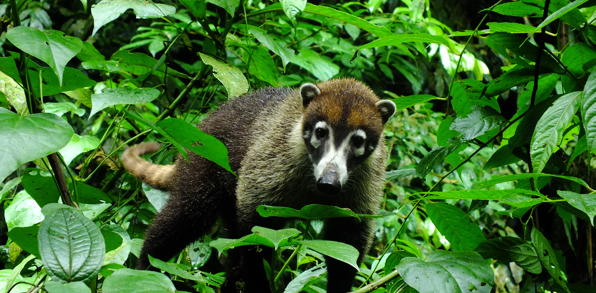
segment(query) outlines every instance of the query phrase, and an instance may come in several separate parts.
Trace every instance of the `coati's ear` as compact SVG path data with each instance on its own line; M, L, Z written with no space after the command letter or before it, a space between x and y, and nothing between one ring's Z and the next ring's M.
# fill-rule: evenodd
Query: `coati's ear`
M321 91L320 90L315 84L309 83L304 83L300 88L300 96L303 102L304 107L306 107L316 96L320 95Z
M380 112L383 122L384 123L386 123L389 119L391 117L395 114L396 110L396 106L394 102L390 100L381 100L376 103L376 105Z

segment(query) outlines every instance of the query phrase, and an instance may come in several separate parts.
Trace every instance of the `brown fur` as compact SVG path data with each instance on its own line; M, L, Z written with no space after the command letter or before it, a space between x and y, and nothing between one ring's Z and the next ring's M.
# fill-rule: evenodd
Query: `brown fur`
M261 218L255 210L260 205L286 206L299 209L308 204L328 204L350 209L358 213L375 214L382 196L386 153L382 132L384 123L393 113L396 108L380 109L386 105L376 107L379 100L368 87L352 79L338 79L317 84L320 93L312 86L300 91L284 88L263 89L232 100L210 115L198 128L217 138L227 146L231 166L239 178L201 157L189 152L189 162L179 158L175 166L156 166L139 158L140 154L157 150L158 146L143 144L130 148L123 156L124 165L132 174L153 186L170 191L171 197L163 211L157 215L146 236L138 267L144 269L148 266L147 254L162 259L169 259L188 244L209 231L219 215L232 237L240 237L250 233L251 228L256 225L272 228L283 228L284 219ZM306 145L305 131L320 119L330 124L340 137L358 129L364 129L375 148L367 156L354 164L349 174L348 181L338 194L330 195L319 191L313 173L313 157ZM326 239L344 242L352 245L360 251L360 262L369 248L374 225L371 219L359 220L340 218L327 220L323 231ZM269 288L262 265L262 253L253 247L242 247L236 260L249 292L268 292ZM349 290L356 270L345 264L327 257L328 275L328 292L344 292ZM233 283L227 282L222 291L234 292ZM228 274L228 279L235 280L234 274Z

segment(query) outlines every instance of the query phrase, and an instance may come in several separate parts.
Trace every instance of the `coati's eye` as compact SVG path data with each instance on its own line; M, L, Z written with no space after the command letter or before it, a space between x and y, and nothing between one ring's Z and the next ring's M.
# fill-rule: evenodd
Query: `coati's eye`
M352 139L352 143L355 148L361 148L364 142L364 138L360 136L353 136Z
M315 130L315 134L318 140L319 139L323 139L327 136L328 132L328 130L324 128L316 128Z

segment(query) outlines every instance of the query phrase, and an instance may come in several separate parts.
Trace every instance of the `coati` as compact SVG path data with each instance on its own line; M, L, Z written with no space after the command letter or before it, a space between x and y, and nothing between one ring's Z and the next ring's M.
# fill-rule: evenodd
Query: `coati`
M223 142L228 149L230 167L237 173L237 177L211 162L193 153L188 152L188 161L179 157L175 165L163 166L153 164L141 159L140 155L157 151L160 145L154 143L143 143L125 150L122 161L125 167L130 173L153 187L169 191L171 197L161 212L157 214L147 232L137 269L148 269L148 255L167 261L186 246L209 231L219 216L231 237L238 238L251 233L252 227L257 225L275 229L283 228L285 222L279 218L261 218L255 210L260 205L284 206L299 209L308 204L322 204L339 206L363 214L375 214L379 205L385 178L386 152L382 127L395 112L395 104L389 100L381 100L366 86L357 80L342 78L316 84L306 83L297 90L288 88L265 88L231 100L209 115L198 127ZM348 243L358 249L360 263L370 247L374 221L370 219L336 218L326 220L323 229L324 239ZM270 292L262 262L262 250L255 247L246 246L233 249L239 251L236 261L240 279L244 281L247 292ZM326 258L328 273L328 292L349 292L357 270L332 258ZM222 292L236 290L227 281L222 288Z

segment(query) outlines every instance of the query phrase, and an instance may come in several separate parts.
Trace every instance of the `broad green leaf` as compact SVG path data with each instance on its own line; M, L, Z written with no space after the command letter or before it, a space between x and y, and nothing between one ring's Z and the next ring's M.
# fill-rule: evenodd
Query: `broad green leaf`
M83 45L81 50L76 56L79 60L84 61L101 60L105 60L105 58L91 43L87 42L83 42Z
M284 293L293 293L308 292L304 290L305 286L306 286L315 280L319 278L327 271L323 264L318 265L300 273L300 275L296 276L293 280L289 282L284 290Z
M104 192L100 189L83 183L79 181L76 181L76 195L75 190L72 185L72 182L68 182L69 188L74 199L79 203L92 204L111 203L112 199Z
M180 2L184 5L187 10L194 16L194 19L201 19L205 17L207 9L206 6L206 0L181 0Z
M304 245L308 248L335 259L343 262L350 265L358 271L358 266L357 262L359 254L358 250L352 246L344 243L334 241L322 240L301 240L300 243Z
M432 100L441 100L443 99L432 95L425 94L421 94L419 95L403 96L392 99L396 106L396 111L397 111L411 107L417 104L423 103ZM394 93L388 91L384 93L391 95Z
M142 184L143 190L149 201L153 206L156 210L157 212L161 211L166 204L169 197L169 193L166 192L152 187L145 183Z
M209 245L211 238L205 235L204 237L192 243L188 247L188 257L193 267L200 268L207 263L210 258L212 253L212 249Z
M187 265L172 263L168 263L158 259L152 258L154 257L149 256L149 260L152 266L165 272L169 274L181 277L185 279L205 283L204 279L200 273L195 274L189 273L190 267L186 266Z
M558 190L557 192L559 196L563 197L569 204L583 212L586 213L589 218L592 225L594 226L594 216L596 216L596 195L592 194L581 194L573 192L567 191Z
M534 168L534 172L541 173L550 157L554 152L558 144L561 140L563 133L573 118L579 107L580 101L582 96L582 92L574 92L562 96L557 99L550 108L546 110L538 122L532 138L530 153L532 164Z
M311 73L318 79L322 81L328 80L336 76L339 72L339 66L333 63L328 57L318 54L317 52L306 49L302 49L290 62L291 62L303 68Z
M542 102L548 99L559 81L560 75L555 73L550 74L545 74L540 77L538 81L539 86L535 95L535 105L534 110L538 104L542 107L547 105L541 105ZM529 81L526 85L522 93L518 99L518 107L516 115L513 117L516 117L527 111L530 107L533 89L534 85L534 81ZM546 108L541 111L542 114Z
M265 238L273 243L276 250L282 242L296 236L300 234L300 231L295 229L289 228L280 230L276 230L270 229L264 227L254 226L251 231L256 234Z
M228 151L224 144L216 138L205 133L183 120L175 118L171 118L157 122L157 126L164 130L169 136L177 141L183 147L213 162L232 173L233 173L229 164Z
M575 43L565 50L562 55L561 60L566 66L570 73L577 77L581 77L588 70L593 66L596 59L596 49L592 47L585 43ZM589 77L588 84L590 82Z
M509 145L502 145L496 152L492 154L490 158L486 163L483 168L483 170L487 170L500 167L507 165L516 163L520 161L521 159L512 154L511 150Z
M394 35L383 37L364 45L359 48L359 50L370 48L382 47L387 46L397 46L406 43L416 42L429 43L441 44L452 49L452 51L455 51L447 38L443 36L437 36L429 34L400 34L398 35Z
M503 3L498 5L492 9L492 11L503 15L513 16L520 17L528 16L533 17L540 17L543 13L543 9L539 7L532 5L527 4L521 1L517 1L519 2L515 2Z
M300 13L301 12L305 9L307 2L306 0L280 0L281 5L284 12L289 19L293 22L295 22L296 18L296 14Z
M127 75L131 74L141 76L149 74L154 74L160 77L164 77L166 73L171 76L190 79L190 77L161 63L156 59L146 54L140 53L135 53L121 49L112 55L111 60L97 60L82 62L81 65L86 69L95 69L110 72L118 72Z
M102 227L102 231L106 231L111 232L118 235L122 240L120 245L115 249L107 252L105 255L103 264L114 263L120 264L124 264L128 258L131 248L131 239L129 235L122 227L118 225L113 224Z
M561 286L566 292L570 293L569 289L567 288L566 281L563 280L564 274L561 270L557 260L556 255L554 251L549 242L537 228L533 228L530 236L531 236L532 243L536 250L539 259L541 263L543 268L550 274L557 284Z
M50 276L54 279L61 280L66 282L81 281L86 281L90 280L96 276L101 268L104 259L105 249L104 239L98 227L81 213L72 207L64 206L47 216L39 228L38 239L39 249L44 266Z
M33 255L30 255L25 258L16 266L15 266L13 270L2 270L3 273L6 272L8 273L5 279L7 281L2 280L0 283L0 286L5 285L1 290L7 293L11 293L20 289L19 293L22 292L29 292L31 289L31 281L23 278L20 275L22 271L27 264L28 263L35 258ZM14 281L22 282L29 282L25 288L21 287ZM13 285L16 285L15 288L13 288Z
M410 257L403 258L397 268L398 271L408 285L414 288L421 293L462 293L467 292L490 293L494 282L494 275L491 268L480 255L474 252L457 252L437 250L431 253L426 260Z
M43 176L41 170L37 169L30 169L25 172L22 178L22 182L23 186L27 192L37 203L39 207L43 207L47 204L52 203L57 203L61 193L60 192L51 174L44 174Z
M478 137L494 129L498 129L505 119L497 112L489 108L482 108L475 106L471 112L467 114L467 117L457 117L451 125L450 130L454 130L460 133L462 141L468 141Z
M430 196L425 197L425 199L462 199L485 200L500 200L507 196L518 194L540 197L544 198L545 196L535 191L524 189L507 189L505 190L457 190L437 192L432 192Z
M70 67L64 68L62 84L60 85L57 75L48 67L35 67L29 66L28 73L30 77L31 89L38 96L42 95L47 96L56 95L56 94L79 89L96 85L96 82L90 79L80 71ZM41 85L39 78L41 72Z
M257 207L257 212L263 217L273 217L294 218L298 218L310 220L323 219L341 217L351 217L360 218L357 214L350 210L341 208L336 206L331 206L315 204L311 204L303 207L300 211L289 207L279 207L263 205Z
M142 88L132 89L128 87L121 87L117 88L112 88L104 90L102 94L92 94L93 107L90 113L90 117L96 113L108 107L123 104L137 104L150 102L156 99L160 94L159 90L152 88Z
M93 220L101 214L112 205L107 203L93 204L88 204L82 203L80 204L79 205L79 211L88 218L88 219Z
M549 24L555 20L562 17L566 14L575 9L582 4L588 1L589 0L576 0L559 9L553 13L552 13L538 25L536 29L537 31Z
M524 37L517 35L499 32L489 35L485 40L487 44L494 49L504 57L510 59L520 67L529 66L531 62L535 62L537 57L538 47L537 47L529 42L524 42ZM561 66L553 57L545 52L541 56L540 67L546 67L559 74L564 74L565 70ZM511 52L515 53L513 57L511 57ZM490 96L487 92L487 96Z
M591 187L583 180L579 178L571 176L566 176L553 174L537 173L522 173L518 174L509 175L494 177L490 180L488 180L476 183L473 185L477 188L483 188L492 187L499 183L534 178L546 177L550 177L559 178L571 181L581 185L587 188Z
M104 238L105 245L106 249L106 254L111 251L114 250L118 249L122 245L123 241L123 237L109 229L102 228L101 231L102 235ZM105 259L104 262L105 264Z
M81 293L91 293L91 290L85 283L81 282L62 283L57 281L52 280L45 283L45 288L48 293L70 293L74 292Z
M97 137L88 135L81 136L74 134L71 138L70 142L63 148L59 151L65 162L67 166L79 155L85 152L93 150L99 147L100 141Z
M581 100L581 109L582 121L586 134L587 144L587 148L590 153L596 153L596 70L589 75L589 76L587 81L585 85L584 92L583 96Z
M508 144L510 148L514 150L520 147L528 148L525 146L530 144L534 130L539 120L547 109L559 98L553 95L553 96L537 104L533 108L529 109L529 102L525 108L529 110L522 119L520 123L516 126L515 133L509 140ZM516 115L520 115L524 112L516 114ZM522 92L522 98L524 95Z
M40 256L38 245L38 241L37 234L38 236L39 225L35 225L27 227L15 227L7 233L8 237L13 241L20 247L27 252L39 258Z
M459 251L473 250L480 243L485 240L485 238L477 224L471 222L471 218L455 206L444 203L430 203L426 205L426 211L433 223L437 228L447 239L451 244L451 246L454 250Z
M18 48L31 55L41 60L50 66L54 72L58 77L58 81L60 86L62 85L63 73L67 63L79 53L83 45L81 40L75 37L71 37L60 31L52 30L41 31L35 28L20 26L9 30L6 34L6 38Z
M388 37L394 34L388 29L384 27L378 26L360 18L354 15L336 10L332 8L324 6L311 4L309 2L304 10L306 12L334 19L353 25L374 35L380 38Z
M11 79L15 81L19 84L22 84L19 73L19 68L18 70L17 65L13 56L9 56L11 57L0 57L0 72L4 73L6 75Z
M143 0L129 0L125 1L113 0L104 0L99 3L92 6L91 11L94 21L94 28L92 34L93 35L103 26L115 20L127 10L132 8L138 18L158 18L173 14L176 12L176 8L170 5L155 3Z
M253 233L238 239L232 239L220 238L211 242L209 245L217 249L220 255L228 249L232 249L236 247L250 245L263 245L269 247L276 247L288 245L288 240L301 233L297 230L292 228L277 230L273 230L256 226L252 229Z
M174 293L176 290L171 280L165 275L158 272L146 271L142 271L125 268L116 271L104 280L102 293L167 293L169 292Z
M29 227L43 221L44 217L39 206L34 199L29 196L25 190L21 190L15 197L10 205L6 209L4 213L7 227L9 231L16 227Z
M534 274L540 274L542 270L536 251L533 246L528 243L523 239L510 237L500 237L498 238L490 239L479 244L474 250L487 259L491 258L495 260L498 260L503 263L515 262L519 266L525 270Z
M249 31L257 40L282 59L282 63L284 67L294 58L295 53L293 49L284 47L287 43L269 34L264 30L253 26L249 26Z
M414 168L405 168L403 169L394 170L390 171L387 171L385 177L387 181L392 181L396 179L406 178L407 177L416 175L416 169Z
M447 146L440 146L435 148L422 159L419 163L416 169L416 173L417 173L419 177L423 178L436 166L445 162L445 158L450 154L456 150L462 145L458 141L457 143L453 143Z
M45 113L22 116L13 113L5 109L0 108L0 146L0 181L2 181L21 165L28 162L48 155L57 151L66 145L69 141L74 132L71 126L63 119L55 115Z
M512 87L520 85L525 84L535 79L535 73L534 69L529 69L523 68L521 69L513 69L505 73L487 84L487 88L485 94L486 97L492 97L498 95L511 89ZM540 77L544 77L545 74L541 74Z
M239 69L235 67L231 66L208 55L207 54L199 53L200 57L204 63L213 67L214 75L225 87L229 98L240 96L244 94L248 91L249 87L248 82L245 77Z
M535 32L536 28L534 26L525 24L505 22L490 22L486 24L488 25L492 33L498 32L515 33L531 33Z
M62 116L66 113L70 112L79 116L79 117L84 115L85 113L85 109L81 108L77 108L74 103L68 102L58 102L56 103L53 102L49 103L44 103L44 113L50 113L54 114L58 116Z
M225 9L231 16L234 16L235 10L235 9L239 7L240 3L240 0L207 0L207 2L214 4L220 7Z
M259 79L268 83L272 86L277 87L279 86L278 81L277 69L274 63L272 58L269 53L266 49L262 47L258 47L258 48L246 54L246 60L250 60L249 65L249 73L250 73Z

